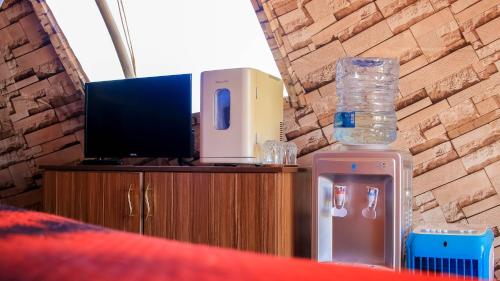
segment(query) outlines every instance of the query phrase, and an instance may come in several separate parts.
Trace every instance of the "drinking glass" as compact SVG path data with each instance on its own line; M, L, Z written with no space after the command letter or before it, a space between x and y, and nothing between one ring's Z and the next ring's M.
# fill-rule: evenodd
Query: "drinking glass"
M262 145L262 149L263 159L262 164L283 164L284 162L284 149L283 145L279 141L269 140Z
M283 143L284 157L284 164L287 165L297 165L297 147L293 142Z
M284 147L282 142L280 142L276 141L274 144L274 148L273 152L274 162L273 164L279 164L277 165L284 164L284 156L285 152Z
M275 141L269 140L268 139L262 146L262 151L263 159L262 164L273 164L274 162L274 154L273 152L275 144Z

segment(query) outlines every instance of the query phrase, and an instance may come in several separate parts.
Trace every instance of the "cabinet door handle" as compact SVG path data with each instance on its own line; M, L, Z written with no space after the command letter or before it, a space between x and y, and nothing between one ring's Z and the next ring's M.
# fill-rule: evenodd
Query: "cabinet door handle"
M129 216L132 217L134 216L133 211L133 209L131 197L132 186L134 185L130 184L127 195L129 208Z
M146 188L145 194L145 198L147 210L146 219L149 217L152 217L151 210L151 208L149 198L149 191L152 190L150 187L149 183Z

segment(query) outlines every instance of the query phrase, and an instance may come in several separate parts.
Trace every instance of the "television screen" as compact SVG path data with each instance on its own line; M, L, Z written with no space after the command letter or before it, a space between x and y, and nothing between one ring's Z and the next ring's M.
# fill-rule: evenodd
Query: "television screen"
M191 74L166 76L86 83L86 96L85 151L85 157L90 158L158 157L192 157L191 93L192 89Z

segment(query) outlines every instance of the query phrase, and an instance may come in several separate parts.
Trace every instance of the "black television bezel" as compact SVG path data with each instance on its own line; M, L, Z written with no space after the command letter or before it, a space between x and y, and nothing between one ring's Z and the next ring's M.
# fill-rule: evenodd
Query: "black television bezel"
M169 77L178 76L185 76L189 78L190 92L188 96L188 102L192 107L192 91L193 87L192 82L192 74L188 73L183 74L167 75L156 76L142 77L121 79L98 81L86 82L84 86L85 95L84 114L85 112L84 133L84 158L89 159L113 159L136 158L190 158L194 157L194 134L192 120L192 109L190 109L190 120L189 124L191 133L189 140L189 150L187 154L167 155L157 154L159 155L134 155L130 153L123 155L119 155L113 156L109 155L105 156L89 155L88 150L88 142L87 140L88 136L87 132L88 128L88 124L87 120L88 114L88 84L107 82L115 82L127 80L143 79L154 78Z

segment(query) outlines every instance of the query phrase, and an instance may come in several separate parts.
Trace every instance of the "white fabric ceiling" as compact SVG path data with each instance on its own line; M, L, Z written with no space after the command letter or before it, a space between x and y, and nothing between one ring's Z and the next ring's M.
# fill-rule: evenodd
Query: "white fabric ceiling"
M263 70L276 76L280 76L250 1L246 0L216 0L212 1L196 0L170 1L160 0L124 0L136 59L138 77L186 73L193 73L193 112L199 111L199 73L206 70L239 67L251 67ZM93 81L116 79L123 78L123 74L109 35L94 0L46 0L89 78ZM117 1L108 1L116 20L119 21Z

